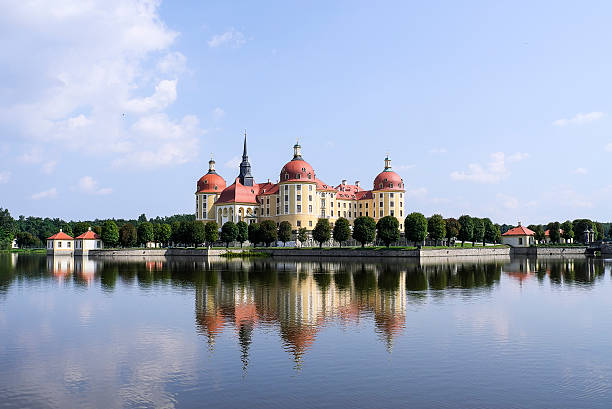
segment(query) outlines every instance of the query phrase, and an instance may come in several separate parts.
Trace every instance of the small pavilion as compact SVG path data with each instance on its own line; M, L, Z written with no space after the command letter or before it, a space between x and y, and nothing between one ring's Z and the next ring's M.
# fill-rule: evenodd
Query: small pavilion
M75 238L75 255L87 255L90 250L103 249L103 242L98 234L91 230L91 227L89 227L87 232L80 235Z
M52 255L68 255L72 256L74 253L74 239L60 229L59 232L47 238L47 254Z

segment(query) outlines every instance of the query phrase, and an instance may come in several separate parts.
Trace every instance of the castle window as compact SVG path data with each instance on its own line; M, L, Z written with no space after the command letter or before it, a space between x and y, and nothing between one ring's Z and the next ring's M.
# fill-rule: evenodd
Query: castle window
M400 210L400 217L402 217L402 210Z
M299 179L301 178L301 174L297 173L299 174L296 174L296 178Z
M270 200L269 198L268 198L266 198L266 204L268 204L269 206ZM262 202L263 204L263 201Z
M391 210L390 213L391 216L394 216L394 210Z
M365 204L365 205L366 210L369 206L369 204L367 201Z
M312 185L308 185L309 189L309 191L312 191L313 189Z
M392 188L393 188L393 183L390 183L389 187Z
M280 202L280 197L277 197L276 199L276 203L279 204Z
M346 208L346 202L344 202L343 205L344 208Z
M400 208L401 207L403 207L403 203L401 200L399 203Z
M393 198L394 198L394 193L390 193L390 197Z
M300 170L302 170L302 172L306 172L306 169L304 167Z
M285 180L288 180L289 179L289 175L290 174L286 173L285 173L284 177L285 175Z
M392 200L390 203L390 207L394 207L394 203Z
M343 214L344 217L346 217L346 211L344 211Z
M380 215L381 218L383 216L383 212L381 209L379 213Z
M308 177L308 179L311 179L311 175L309 172Z
M310 220L309 223L309 227L312 227L312 220Z
M313 210L312 205L309 205L308 208L309 213L312 213Z
M368 218L369 213L367 210L365 213L366 218L367 216Z
M268 207L266 210L266 215L270 215L270 210Z
M351 215L351 211L349 211L348 214L349 217L353 217Z
M383 188L383 184L381 182L379 185L379 188Z
M296 189L299 190L301 190L301 185L297 184L299 185L296 185Z
M312 201L313 199L312 195L309 195L308 198L309 201Z
M297 213L301 213L301 205L297 205Z
M285 184L284 189L286 193L289 189L289 186L287 185L286 186Z
M362 204L360 202L359 207L360 208L362 208Z
M254 214L257 215L257 210L255 207L254 212Z
M278 205L276 208L276 213L277 215L280 214L280 208Z
M297 221L296 224L297 222L297 227L301 227L301 220L297 220Z
M285 195L285 202L288 202L289 198L288 200L289 196L287 195Z
M379 207L383 207L384 205L382 201L381 201L379 205L381 206Z
M385 178L384 181L385 182L389 181Z
M301 196L299 193L296 198L297 201L301 201Z
M404 194L400 193L400 199L404 196L402 195Z
M288 214L289 210L288 209L288 205L285 205L285 210L284 208L285 214Z
M359 216L361 217L362 216L362 212L359 212Z

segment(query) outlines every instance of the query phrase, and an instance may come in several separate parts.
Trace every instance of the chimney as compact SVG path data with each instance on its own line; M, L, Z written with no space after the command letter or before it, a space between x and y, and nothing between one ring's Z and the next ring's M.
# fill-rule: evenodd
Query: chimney
M521 226L521 222L519 220L518 224L519 228Z
M91 231L91 227L88 227L88 231Z
M346 180L344 180L346 179L342 180L342 185L346 185Z
M60 227L59 232L63 232L63 229L61 228Z
M358 187L360 187L360 181L356 180L358 181L355 181L355 185Z

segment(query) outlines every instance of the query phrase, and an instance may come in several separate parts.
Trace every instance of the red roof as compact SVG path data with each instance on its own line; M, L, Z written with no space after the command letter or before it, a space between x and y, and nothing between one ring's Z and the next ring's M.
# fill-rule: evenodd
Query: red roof
M356 185L344 184L340 184L334 189L345 192L350 192L354 193L359 192L365 190L361 187Z
M324 191L337 191L333 187L325 183L319 179L315 178L315 181L317 185L317 190Z
M503 236L530 236L535 235L535 232L523 226L519 225L519 226L509 230L505 233L501 235Z
M546 230L545 232L545 236L549 236L550 234L550 230ZM563 229L559 229L559 233L562 235L564 233Z
M279 185L278 184L266 183L267 184L260 185L260 195L269 195L278 193L279 189Z
M99 239L100 237L99 235L94 232L90 230L88 230L88 231L76 237L76 239Z
M256 204L257 202L256 197L259 193L259 184L255 184L252 186L245 186L240 183L238 178L236 178L235 182L231 185L222 191L217 203L251 203Z
M309 180L314 182L316 180L315 173L311 165L302 159L293 159L284 165L280 173L280 181L303 181L307 182Z
M376 176L373 185L373 190L404 190L404 186L402 178L395 172L390 170L384 170Z
M209 172L200 178L197 183L197 193L216 192L220 192L226 188L226 182L221 176L216 173Z
M47 238L47 240L73 240L73 238L62 231L60 230L61 231Z
M359 191L361 192L357 192L356 195L357 200L359 200L372 199L373 197L372 191Z

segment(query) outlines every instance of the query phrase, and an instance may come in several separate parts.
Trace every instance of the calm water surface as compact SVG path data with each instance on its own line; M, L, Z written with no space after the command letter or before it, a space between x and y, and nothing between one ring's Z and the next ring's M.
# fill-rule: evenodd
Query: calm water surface
M491 259L404 261L341 260L318 262L262 260L143 259L105 261L0 253L0 408L26 408L267 407L290 408L357 407L612 408L612 261L597 259Z

